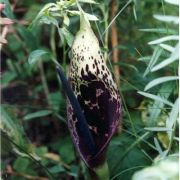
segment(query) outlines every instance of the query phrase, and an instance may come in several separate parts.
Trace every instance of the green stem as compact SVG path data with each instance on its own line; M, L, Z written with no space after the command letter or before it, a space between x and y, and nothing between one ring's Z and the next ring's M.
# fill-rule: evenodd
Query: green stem
M106 50L104 55L106 61L108 58L108 50L107 52L108 46L108 42L109 32L108 29L105 33L104 42L105 42L105 46L103 46L107 49ZM108 27L108 23L109 13L107 13L106 9L105 11L105 6L104 8L104 12L103 10L104 14L103 14L105 18L105 29Z
M63 47L63 67L66 71L66 44L64 42Z
M56 30L55 26L52 26L51 31L50 45L52 50L52 52L55 58L57 59L56 48L56 43L55 36Z
M109 180L109 170L108 165L106 160L105 163L102 165L98 167L93 169L93 171L94 171L96 175L98 180Z
M38 64L40 72L40 76L41 78L42 84L46 98L49 106L52 107L52 104L50 99L49 98L49 94L50 94L48 86L47 79L46 79L43 65L42 61L39 61L39 64Z

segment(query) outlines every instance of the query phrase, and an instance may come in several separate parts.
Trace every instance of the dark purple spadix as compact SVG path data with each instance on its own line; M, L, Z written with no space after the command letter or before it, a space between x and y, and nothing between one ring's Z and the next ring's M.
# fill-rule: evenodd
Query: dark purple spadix
M81 112L76 110L74 105L68 101L67 113L68 117L68 126L75 146L81 157L89 168L95 168L100 165L104 163L107 146L111 138L115 132L120 120L121 112L121 103L119 93L117 87L107 66L103 56L100 50L99 44L97 39L90 26L89 22L83 14L81 14L80 19L80 31L76 34L74 42L72 46L72 58L70 66L69 75L69 79L70 85L80 106ZM82 121L77 114L78 112L82 113L85 120L88 126L81 125ZM87 138L87 136L90 132L90 138Z

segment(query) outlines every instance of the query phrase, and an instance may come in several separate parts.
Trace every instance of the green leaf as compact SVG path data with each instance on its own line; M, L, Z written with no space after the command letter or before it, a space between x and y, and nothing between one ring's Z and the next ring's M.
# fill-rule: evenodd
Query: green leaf
M159 33L166 34L176 34L176 31L173 29L168 29L168 30L165 28L153 28L149 29L139 29L140 31L147 32Z
M166 127L172 129L173 129L174 124L175 124L178 119L179 107L179 98L177 98L173 106L168 118L167 117L166 123ZM169 138L171 138L171 133L173 132L169 133L168 132Z
M165 0L165 2L175 5L179 5L179 0Z
M88 14L90 13L85 13L86 16L89 21L98 21L99 19L94 15Z
M158 151L160 155L162 155L162 151L163 152L158 140L155 136L154 138L154 142L155 146Z
M157 85L165 82L174 80L178 80L180 78L177 76L165 76L167 77L163 77L157 78L148 83L145 87L144 91L146 91L153 87Z
M155 40L147 43L150 45L159 44L163 42L168 41L177 40L178 41L179 40L179 36L175 35L170 35L172 36L166 36L156 40Z
M38 111L33 113L27 114L24 118L24 120L29 120L41 117L47 116L53 113L51 112L53 111L47 110L40 110L42 111Z
M62 166L58 165L57 165L55 166L54 166L48 169L50 172L54 174L64 172L65 170Z
M74 36L64 27L62 28L60 28L60 33L62 33L67 42L70 48L72 45L74 40Z
M161 21L166 22L177 24L179 24L179 17L175 16L171 16L159 15L154 15L154 18Z
M79 2L86 3L95 4L99 4L93 0L78 0Z
M149 117L147 121L148 126L152 126L150 127L157 125L158 121L157 123L159 117L160 117L161 112L163 109L165 104L158 100L155 100L152 105L148 108ZM174 88L174 83L171 82L167 84L165 83L162 85L158 93L158 96L162 96L166 99L168 99L168 98L172 92Z
M48 25L52 24L56 26L57 28L58 26L58 21L56 20L57 19L51 16L50 17L48 13L48 15L46 14L40 18L39 21L41 23L48 24Z
M145 62L151 59L151 56L146 56L138 58L138 61L145 61Z
M120 172L122 172L133 167L142 166L140 167L145 166L151 163L147 157L141 152L140 148L136 147L138 146L138 143L134 143L136 142L136 139L132 136L126 133L122 133L122 134L113 138L108 149L107 158L110 172L111 178L109 179L116 180L130 180L132 175L138 169L133 169L128 171L125 173L120 174ZM118 142L118 144L116 143L114 143L114 141Z
M10 4L9 0L1 0L0 2L4 4L5 4L5 10L4 8L3 12L7 17L11 19L15 19L15 17L11 8L11 4Z
M3 85L7 85L17 77L17 74L13 72L9 71L7 71L2 74L1 84Z
M31 51L32 51L37 48L37 40L36 42L37 38L33 35L32 31L31 31L26 28L22 26L21 28L21 26L17 28L17 30L23 39L25 44L26 44L26 45L30 50Z
M177 60L178 60L179 56L179 43L178 43L175 48L170 57L164 60L160 63L152 68L151 71L152 72L156 71L172 63Z
M34 150L26 137L24 130L22 126L19 121L15 118L13 116L13 120L11 117L5 109L1 106L0 107L1 117L0 126L0 130L7 136L3 136L6 138L6 141L9 141L10 138L13 148L14 146L13 150L18 154L22 156L30 157L29 156L29 155L33 156L35 159L39 160L39 158L34 152ZM17 146L13 145L16 144ZM20 147L21 149L17 148ZM21 150L22 148L23 150L23 151Z
M20 157L18 157L15 161L13 165L13 168L18 172L22 172L20 173L25 172L26 172L27 169L29 164L30 164L30 163L29 159Z
M63 158L61 159L67 163L70 163L75 159L73 147L71 140L69 137L65 137L62 139L60 139L58 143L59 143L59 148L60 146L59 151L60 157Z
M122 68L123 66L131 69L137 72L139 72L137 68L136 67L136 66L130 64L118 62L117 63L113 63L113 65L120 65Z
M143 75L144 78L149 72L150 72L152 68L159 58L162 53L163 49L162 51L162 47L161 49L158 45L158 47L156 47L151 58L145 71Z
M78 166L72 165L70 169L70 172L68 174L74 177L76 178L74 179L77 179L79 170L79 167Z
M53 7L57 5L54 3L49 3L45 5L41 10L33 21L30 25L29 28L31 29L36 26L38 25L40 19L44 17L45 17L46 13L47 10L51 7Z
M171 46L167 44L160 44L160 48L161 47L166 50L170 52L173 52L174 51L174 47Z
M63 24L67 26L69 26L70 22L69 18L65 13L63 20Z
M45 157L43 156L48 152L48 148L46 146L42 146L35 149L37 155L41 157Z
M152 131L162 132L167 131L172 131L172 129L164 127L147 127L149 128L144 128L145 130Z
M89 21L95 21L99 20L96 16L88 13L85 13L86 16ZM67 10L68 13L72 16L76 15L80 15L80 11L72 10Z
M10 137L12 137L17 144L23 144L24 140L22 137L22 135L23 133L21 128L18 122L19 121L13 121L9 115L4 108L0 106L1 110L1 118L0 127L2 131Z
M172 106L173 106L173 104L167 100L162 97L148 93L142 92L143 91L138 91L138 93L148 98L155 100L157 100L167 105Z
M28 60L29 64L34 64L39 60L40 60L43 55L47 55L50 53L44 50L39 50L41 49L32 51L30 55L29 56Z

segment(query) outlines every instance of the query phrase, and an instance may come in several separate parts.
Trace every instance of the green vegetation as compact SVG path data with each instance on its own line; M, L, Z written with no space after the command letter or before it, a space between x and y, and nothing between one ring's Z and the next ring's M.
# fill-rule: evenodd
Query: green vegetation
M44 180L51 179L90 179L89 171L75 149L67 127L66 104L66 93L56 73L56 65L61 66L67 75L72 54L70 52L74 37L79 28L79 11L75 0L63 1L46 0L42 1L23 0L19 1L0 0L0 10L3 14L0 18L1 32L0 40L1 60L1 98L1 120L0 124L1 132L1 179L23 180L28 179ZM178 109L179 105L178 94L178 61L179 57L178 28L179 24L178 15L178 0L159 0L155 1L147 0L124 0L118 1L99 0L97 4L92 0L79 0L80 5L85 12L98 39L104 56L107 60L107 64L117 82L123 106L121 125L110 142L107 152L107 162L109 169L110 180L147 180L166 179L177 180L179 176L178 170L179 146L179 130ZM5 4L4 10L1 3ZM100 174L102 169L97 169Z

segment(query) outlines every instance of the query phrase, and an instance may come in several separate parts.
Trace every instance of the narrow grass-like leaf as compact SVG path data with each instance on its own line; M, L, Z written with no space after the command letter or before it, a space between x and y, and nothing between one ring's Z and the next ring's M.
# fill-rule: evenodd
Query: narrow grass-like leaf
M166 66L172 63L178 59L167 58L169 59L165 59L164 61L157 65L153 68L152 68L151 72L154 72L160 69L161 69Z
M135 2L137 1L134 1L133 10L134 17L137 22L137 18L136 7L136 3Z
M160 48L161 47L166 50L172 53L174 51L174 47L171 46L167 44L162 44L164 43L160 44Z
M78 0L79 2L92 4L98 4L96 1L92 0Z
M39 60L40 60L41 57L46 54L48 54L50 53L44 50L39 50L41 49L33 51L32 51L30 55L29 56L28 60L29 64L34 64Z
M161 132L168 131L172 131L172 129L164 127L147 127L149 128L144 128L145 130L152 131Z
M175 24L179 24L179 18L176 16L171 16L157 15L152 16L156 19L161 20L159 21L170 22Z
M174 137L173 139L177 141L179 141L179 137ZM179 155L179 154L178 153L178 155Z
M156 139L158 138L154 137L154 142L155 146L158 151L160 155L162 155L162 151L163 152L158 140Z
M158 100L155 100L152 105L148 108L149 112L148 110L149 116L147 121L147 125L150 127L154 127L153 126L157 125L158 118L165 105L165 104ZM174 83L170 82L171 83L166 83L162 84L162 85L157 95L159 96L163 96L163 98L168 99L168 98L172 92L174 88ZM164 93L165 92L167 93Z
M163 51L162 48L161 48L158 46L157 46L154 51L149 63L148 62L148 66L145 71L143 75L144 78L151 70L155 63L156 63L162 52Z
M179 0L166 0L164 1L170 4L177 5L179 5Z
M29 120L41 117L47 116L53 113L51 112L53 111L47 110L40 110L42 111L38 111L33 113L27 114L24 118L24 120Z
M138 69L133 65L125 63L117 62L119 63L113 63L113 65L118 65L122 67L123 67L123 66L131 69L137 72L138 72Z
M155 40L147 43L150 45L159 44L166 41L179 40L179 36L177 35L172 35L170 36L166 36L156 40Z
M166 121L166 127L172 129L174 125L178 118L179 108L179 98L177 98L173 106L169 116ZM171 135L169 132L168 134L171 139Z
M111 21L107 27L102 34L102 37L104 35L111 26L116 19L123 11L129 4L133 2L133 0L131 0L127 1L127 2L120 10Z
M165 28L152 28L148 29L139 29L140 31L147 32L159 33L164 34L176 34L176 31L173 29L168 29L168 30Z
M9 138L10 139L20 147L24 149L28 153L25 153L13 146L13 149L18 155L23 156L29 157L29 154L36 159L40 159L39 158L34 152L34 150L31 146L28 139L27 139L23 128L19 121L14 117L12 118L10 114L6 111L4 107L0 106L1 117L0 126L0 130L4 133L5 137Z
M148 98L159 101L167 105L172 106L173 106L173 104L167 100L162 97L148 93L142 92L143 91L138 91L138 93Z
M145 61L145 62L151 59L151 56L146 56L138 58L138 61Z
M172 63L177 60L178 60L179 56L179 43L178 43L175 48L170 57L164 60L160 63L152 68L151 71L152 72L156 71Z
M147 84L144 90L145 91L146 91L153 87L157 85L165 82L174 80L178 80L180 78L177 76L168 76L164 77L161 77L153 80Z

